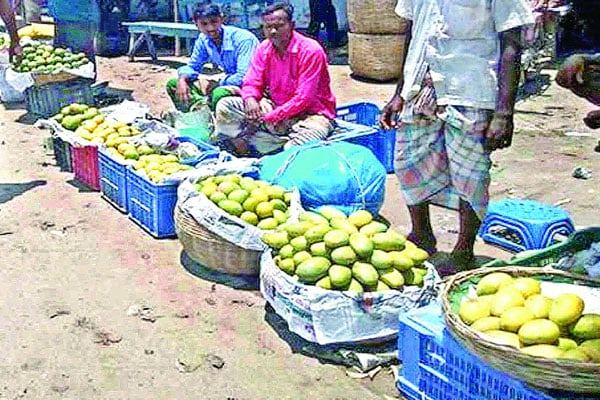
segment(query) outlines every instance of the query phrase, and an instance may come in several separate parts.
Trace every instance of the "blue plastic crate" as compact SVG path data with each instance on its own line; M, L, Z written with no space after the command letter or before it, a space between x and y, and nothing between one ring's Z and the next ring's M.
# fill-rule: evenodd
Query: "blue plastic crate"
M523 199L504 199L490 204L479 232L480 237L485 241L516 252L545 248L555 243L557 235L569 236L574 231L574 227L568 214L559 207L553 207L533 200Z
M127 168L127 208L131 219L156 238L176 237L173 215L174 209L177 199L177 184L155 184L151 182L131 168Z
M365 102L357 102L338 107L336 119L372 128L376 131L371 135L363 135L351 137L343 140L356 144L362 145L370 149L384 166L389 174L394 171L394 158L396 134L396 130L386 130L380 127L379 121L380 110L376 104Z
M577 397L572 393L562 393L557 396L528 387L525 383L492 368L457 343L445 327L439 303L433 303L428 306L405 313L400 313L398 339L399 359L402 365L397 386L400 392L410 400L556 400L571 399Z
M127 166L118 162L102 150L99 150L100 189L103 198L120 211L127 214Z
M91 86L92 80L86 79L79 79L65 82L47 84L40 86L31 86L25 90L26 104L27 111L33 114L45 117L51 116L59 112L61 108L73 103L82 103L89 104L93 102L93 96Z

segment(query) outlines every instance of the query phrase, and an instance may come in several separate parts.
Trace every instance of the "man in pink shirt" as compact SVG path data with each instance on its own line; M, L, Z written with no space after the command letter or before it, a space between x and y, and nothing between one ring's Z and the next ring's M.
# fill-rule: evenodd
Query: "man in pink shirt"
M217 137L225 147L239 155L257 155L268 154L311 141L326 139L333 129L336 112L335 98L331 90L326 53L318 42L295 31L292 6L284 3L276 3L266 8L262 15L266 39L258 45L245 77L241 91L241 97L228 97L220 100L215 111Z

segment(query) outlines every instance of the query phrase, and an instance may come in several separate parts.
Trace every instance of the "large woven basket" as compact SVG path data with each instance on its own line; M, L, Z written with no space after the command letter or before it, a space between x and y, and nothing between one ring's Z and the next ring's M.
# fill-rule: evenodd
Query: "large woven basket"
M349 31L353 33L370 34L390 34L405 33L408 29L408 21L398 16L394 10L398 0L347 0L347 12Z
M351 71L357 76L378 81L387 81L399 78L401 71L402 59L404 55L404 49L406 38L406 34L393 34L381 35L349 33L349 62Z
M260 257L261 253L259 251L247 250L225 240L210 231L201 225L190 215L176 206L174 213L174 219L176 231L184 250L191 259L209 269L220 272L233 275L250 275L257 276L259 273Z
M570 283L576 285L600 288L600 281L583 276L566 273L562 271L545 268L520 267L504 267L502 268L482 268L458 274L449 279L445 284L441 293L442 305L447 326L449 330L456 340L470 351L493 367L526 382L532 386L544 389L551 389L581 393L600 393L600 364L573 361L561 359L552 359L530 356L512 347L498 344L487 340L478 332L472 329L462 321L456 312L455 308L459 303L468 286L475 283L482 277L491 272L505 272L513 276L534 277L539 280L546 281Z

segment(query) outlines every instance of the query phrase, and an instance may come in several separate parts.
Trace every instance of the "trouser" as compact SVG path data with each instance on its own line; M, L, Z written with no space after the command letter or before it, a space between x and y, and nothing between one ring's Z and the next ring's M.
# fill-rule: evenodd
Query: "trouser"
M217 141L226 149L239 155L246 156L259 156L274 153L292 146L327 138L334 129L334 121L330 120L321 114L305 114L277 124L263 123L258 127L248 123L244 109L244 102L242 98L237 96L222 98L217 104L215 111ZM262 113L272 112L274 106L271 100L263 98L260 102Z
M210 80L208 79L200 78L194 81L188 80L188 88L190 97L190 101L186 103L180 101L177 95L178 78L172 78L166 82L166 91L178 111L184 112L188 112L192 109L194 105L199 103L208 104L213 111L215 105L221 98L239 94L239 88L235 86L221 86L213 89L209 96L202 94L207 91L207 85Z
M328 41L335 41L338 27L336 12L331 0L309 0L310 18L310 22L307 30L307 34L314 37L318 37L322 22L324 24L327 34Z

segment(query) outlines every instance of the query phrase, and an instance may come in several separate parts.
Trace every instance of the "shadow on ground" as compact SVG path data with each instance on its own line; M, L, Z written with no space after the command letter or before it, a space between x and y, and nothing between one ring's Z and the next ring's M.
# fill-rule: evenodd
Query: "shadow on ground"
M259 280L258 276L244 275L240 275L236 276L212 270L196 262L189 257L185 251L182 251L180 257L181 266L191 274L204 280L225 285L235 289L246 290L259 290Z
M0 183L0 204L10 201L16 197L23 194L29 190L39 186L47 185L45 180L36 180L24 183Z

